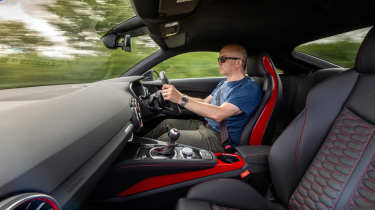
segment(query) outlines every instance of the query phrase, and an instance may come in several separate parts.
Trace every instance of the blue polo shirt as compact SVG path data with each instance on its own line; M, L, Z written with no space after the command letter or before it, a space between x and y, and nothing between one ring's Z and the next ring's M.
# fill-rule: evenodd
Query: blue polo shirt
M211 104L219 106L226 102L230 103L238 107L242 112L241 114L230 117L226 119L226 123L229 135L232 141L232 145L234 146L238 145L241 133L243 129L258 106L260 102L262 97L262 93L261 89L257 83L253 79L249 77L244 77L243 79L236 81L221 81L217 86L212 92L211 94L213 97ZM219 123L209 118L205 118L209 125L215 130L220 133L220 128ZM221 104L218 104L217 97L219 88L221 91L221 96L220 100Z

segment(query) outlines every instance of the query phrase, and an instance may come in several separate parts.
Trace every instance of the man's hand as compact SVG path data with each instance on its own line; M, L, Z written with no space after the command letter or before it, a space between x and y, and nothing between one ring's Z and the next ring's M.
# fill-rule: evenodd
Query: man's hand
M162 95L164 99L164 100L171 101L171 102L179 104L183 95L182 93L177 90L174 86L175 85L168 84L164 84L162 87Z

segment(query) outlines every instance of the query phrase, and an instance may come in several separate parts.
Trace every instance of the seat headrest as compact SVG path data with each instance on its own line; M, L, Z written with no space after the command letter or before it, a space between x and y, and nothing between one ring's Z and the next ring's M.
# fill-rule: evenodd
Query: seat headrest
M374 26L368 33L364 39L359 49L356 60L355 67L356 71L362 73L375 73L375 31Z
M264 77L266 73L264 69L265 68L262 68L258 65L262 65L261 62L261 60L259 60L259 56L252 56L247 58L246 69L248 76L253 77Z

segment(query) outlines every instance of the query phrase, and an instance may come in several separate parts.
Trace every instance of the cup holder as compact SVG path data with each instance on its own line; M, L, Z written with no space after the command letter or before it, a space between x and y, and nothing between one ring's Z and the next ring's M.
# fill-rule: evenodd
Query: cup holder
M240 161L238 157L230 155L218 155L217 158L223 162L228 163L232 163Z

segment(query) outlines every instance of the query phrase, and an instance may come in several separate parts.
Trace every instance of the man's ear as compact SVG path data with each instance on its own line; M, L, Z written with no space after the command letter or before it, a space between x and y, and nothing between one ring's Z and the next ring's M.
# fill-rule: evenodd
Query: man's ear
M236 60L236 65L240 65L243 70L245 66L244 60L243 62L242 58L241 60Z

